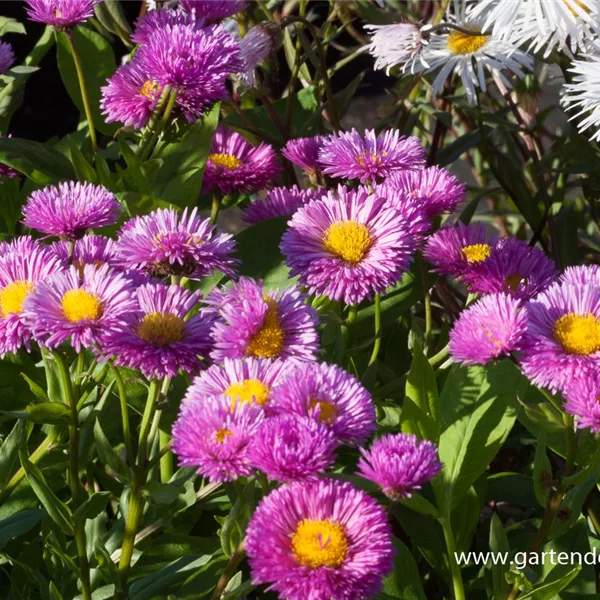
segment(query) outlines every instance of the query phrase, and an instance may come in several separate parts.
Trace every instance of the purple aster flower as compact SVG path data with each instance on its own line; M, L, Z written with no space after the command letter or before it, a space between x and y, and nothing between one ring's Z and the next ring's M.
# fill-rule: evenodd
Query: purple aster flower
M49 248L42 246L28 236L22 236L3 246L0 261L0 355L3 356L8 352L16 353L23 345L28 351L30 347L31 331L23 317L23 308L25 300L35 289L36 285L62 270L62 264Z
M9 43L0 42L0 74L2 74L9 70L14 63L15 57L12 47Z
M68 30L92 17L94 13L94 6L102 0L25 0L27 5L26 10L28 15L31 20L53 26L56 30Z
M251 202L244 210L243 220L248 223L253 224L259 222L284 216L291 216L302 206L306 204L311 200L321 197L322 191L311 189L299 189L295 184L292 188L279 187L275 188L269 192L264 200L257 199Z
M155 110L161 94L161 86L150 78L145 68L140 65L139 61L134 59L131 63L119 67L113 76L107 80L108 84L102 88L102 97L100 104L107 123L116 122L121 122L126 126L135 129L140 129L145 126Z
M214 482L225 482L234 480L242 476L249 476L253 474L253 469L249 459L249 447L254 441L258 428L264 417L264 413L257 404L239 403L232 408L229 397L220 397L208 402L196 402L185 404L172 428L173 450L178 457L180 466L196 468L198 473Z
M267 419L259 428L249 451L250 461L255 468L265 473L270 481L288 482L313 479L333 465L337 446L337 440L331 429L326 424L307 417L292 415L287 415Z
M367 130L362 136L354 129L349 132L343 132L326 137L319 153L319 160L325 174L344 179L358 179L363 183L375 183L396 171L408 169L422 169L426 163L425 152L418 138L413 136L409 137L402 136L399 130L393 129L387 130L376 136L375 130Z
M273 53L281 36L281 27L275 23L270 22L260 24L251 28L247 33L239 42L241 58L244 64L244 68L239 74L241 80L246 87L255 88L257 85L255 70L261 62Z
M166 86L177 91L177 104L189 122L194 121L213 103L227 97L226 80L230 74L239 72L242 68L238 44L221 26L215 25L200 28L195 24L177 24L157 29L146 43L141 46L136 55L136 59L148 75L148 79L162 87Z
M499 293L486 296L467 309L463 311L450 332L450 352L455 362L463 362L467 364L485 364L492 360L509 354L518 348L527 326L527 312L520 300L504 293Z
M148 378L174 377L180 371L193 374L199 371L211 349L210 322L201 313L189 316L199 299L199 292L193 293L186 289L175 285L153 284L149 283L138 288L136 294L138 306L123 318L124 326L121 330L112 332L103 339L102 352L105 357L115 356L115 364L138 369Z
M255 403L261 407L266 408L271 398L271 390L286 373L290 365L289 361L249 358L242 359L225 359L222 364L213 365L199 374L187 391L182 401L182 405L195 402L204 403L217 396L223 395L229 398L232 403Z
M315 361L319 350L319 340L317 332L318 319L316 311L306 303L306 296L294 287L281 290L265 290L262 283L246 278L242 278L227 289L216 289L205 299L210 308L204 310L208 314L217 316L213 329L214 349L211 356L216 363L227 358L242 358L249 357L279 359L291 358L310 361Z
M148 12L136 21L135 25L135 29L131 37L131 41L139 45L146 44L150 42L153 36L157 31L176 25L190 25L198 29L204 28L206 22L194 13L190 13L180 10L157 9Z
M308 176L320 172L321 168L319 161L319 153L327 136L314 136L307 138L300 138L289 140L282 150L283 156L296 165L300 166Z
M98 235L87 235L75 241L73 248L73 256L69 258L69 243L63 240L53 243L50 247L66 268L72 263L82 273L85 265L92 265L99 267L105 264L113 265L116 255L116 246L113 240L104 236Z
M591 285L596 287L600 287L600 265L583 265L579 266L567 267L560 277L560 281L576 285Z
M53 275L50 279L38 282L33 292L28 295L23 305L23 318L32 331L36 340L42 345L52 349L68 341L78 353L83 348L93 347L102 342L103 338L121 327L124 316L136 308L133 285L124 276L106 265L99 268L89 265L84 267L82 276L77 268L73 266L67 271Z
M103 186L71 181L34 191L28 198L23 208L24 224L43 233L73 240L83 237L88 229L112 225L118 221L120 214L120 205L113 194Z
M423 252L423 257L434 266L433 271L458 277L464 276L474 265L479 265L488 260L491 255L493 247L496 242L494 237L488 241L485 226L480 223L468 225L458 222L458 224L443 227L429 238Z
M422 207L427 216L431 218L447 212L452 212L465 199L466 191L466 186L447 170L439 167L435 166L419 170L405 170L393 173L387 178L385 183L391 187L414 197Z
M374 482L381 488L385 495L393 501L412 496L413 491L421 489L422 485L435 477L440 470L442 466L438 459L437 446L431 442L424 440L418 440L415 435L400 434L385 435L373 442L369 450L360 449L361 455L358 464L359 475L366 479Z
M125 268L142 270L152 276L180 275L195 279L200 279L216 270L232 276L238 261L230 257L235 249L235 242L230 234L218 233L210 223L210 219L201 220L195 207L189 214L186 208L181 214L174 209L158 209L146 215L134 217L124 225L119 233L117 245L118 263Z
M565 392L566 401L564 408L566 412L576 417L576 427L582 429L590 429L592 433L596 433L600 432L600 403L597 398L600 398L600 377L598 371L594 371L586 372L584 377L577 377L567 385Z
M362 600L373 597L379 590L383 579L392 569L394 552L391 529L383 509L363 491L356 489L349 483L324 479L313 482L294 482L275 490L263 499L253 514L247 529L246 551L250 564L252 584L269 584L268 590L276 592L282 600Z
M280 173L280 165L274 150L270 145L263 143L256 147L251 144L240 134L218 127L213 139L210 153L206 165L203 178L203 191L207 192L217 189L224 195L234 192L250 194L271 186Z
M527 299L532 298L545 289L556 279L558 272L552 260L539 248L531 247L524 241L514 238L508 238L498 241L494 246L488 259L479 264L475 264L465 273L464 282L471 292L475 292L483 294L505 292L518 298Z
M408 232L413 235L418 246L421 246L424 241L426 234L431 230L431 220L425 211L423 205L416 196L406 193L387 183L387 179L383 183L372 186L372 192L370 192L366 186L359 186L359 189L364 189L367 193L373 193L377 198L383 198L387 205L393 207L402 215L401 219L406 225Z
M184 10L188 12L194 12L197 17L203 18L212 23L217 22L234 15L244 10L248 5L247 0L180 0L179 6Z
M342 442L358 444L362 444L375 432L375 406L368 391L356 378L337 365L322 363L317 365L311 364L298 364L272 392L271 408L277 414L293 414L311 417L330 426L337 439Z
M567 283L556 283L528 303L528 320L527 329L520 345L521 354L520 361L523 372L536 386L549 388L553 393L557 390L563 391L576 379L581 378L600 368L600 288L590 285L574 285Z
M280 247L293 276L299 276L300 282L309 288L310 293L328 296L331 300L343 300L348 304L354 305L398 282L411 263L416 241L399 211L388 205L384 198L371 195L364 189L348 190L341 185L336 192L321 199L312 201L297 211L289 222L289 228L283 235Z

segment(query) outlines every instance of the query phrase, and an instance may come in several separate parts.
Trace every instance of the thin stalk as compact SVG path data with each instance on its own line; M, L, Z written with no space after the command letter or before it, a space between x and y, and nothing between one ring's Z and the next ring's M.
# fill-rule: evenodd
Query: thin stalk
M171 438L168 432L163 431L159 429L159 448L167 447L167 451L162 456L160 460L160 465L161 483L167 483L172 478L174 470L174 461L172 452L169 450L170 446ZM167 376L163 381L161 389L161 396L166 396L168 392L171 379Z
M465 595L461 570L456 560L455 551L456 553L455 542L449 519L443 517L440 521L443 531L446 544L448 557L454 594L454 600L465 600Z
M358 308L356 305L352 305L348 307L348 312L346 322L348 326L352 325L356 322L357 318Z
M210 224L215 225L217 221L220 210L221 205L221 201L219 196L216 192L212 198L211 212L210 217Z
M435 366L436 365L443 360L449 355L449 346L448 343L445 347L436 354L429 359L429 362L431 366Z
M368 366L370 366L376 362L380 350L381 344L381 298L378 293L375 297L374 311L375 309L374 318L374 343L372 353L369 361Z
M425 266L425 262L421 258L420 267L423 289L425 316L425 349L427 349L430 341L432 330L432 308L430 292L427 281L427 271Z
M97 148L97 141L90 101L88 96L82 64L80 56L76 46L72 31L67 31L65 34L69 44L73 58L77 74L85 113L88 124L93 151L95 152Z
M244 557L245 553L244 548L244 544L245 540L242 540L238 547L229 559L213 593L210 600L219 600L228 584L236 569L239 564Z
M159 139L165 128L174 108L177 98L177 90L172 88L169 92L163 114L161 118L156 124L149 139L140 152L140 162L147 160L154 145Z
M159 381L153 378L150 383L147 400L141 422L138 447L138 458L137 462L138 466L142 466L147 458L147 451L148 439L151 429L157 401L160 393Z
M133 448L131 440L131 436L129 420L129 413L127 401L127 397L123 379L119 371L116 367L112 366L112 368L119 394L122 423L123 437L128 460L133 460L134 456Z

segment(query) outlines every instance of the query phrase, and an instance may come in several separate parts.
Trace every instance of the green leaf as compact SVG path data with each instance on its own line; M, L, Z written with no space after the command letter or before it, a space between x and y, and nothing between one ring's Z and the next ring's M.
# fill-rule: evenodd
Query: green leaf
M413 353L413 361L406 381L406 394L401 415L401 428L404 433L416 434L421 438L437 441L440 433L439 426L439 400L435 372L423 352L420 345L416 342Z
M28 459L24 452L19 453L21 463L27 475L27 479L36 495L52 519L61 529L66 534L73 535L73 516L68 506L62 502L57 497L47 484L41 471L32 463Z
M47 144L38 143L34 141L12 137L10 138L0 138L0 162L8 165L22 173L37 183L44 184L52 183L61 180L75 179L75 173L67 158Z
M149 481L146 485L144 489L145 494L152 503L159 505L166 505L171 504L177 500L182 490L181 486L170 483L162 483L155 481Z
M99 21L106 29L120 38L126 46L132 46L129 37L131 33L131 29L124 14L121 4L118 0L106 0L94 6L95 14Z
M10 478L18 461L18 453L20 448L24 443L27 437L28 424L24 421L20 420L15 423L13 428L4 441L0 449L0 490L4 489Z
M94 437L96 444L96 450L101 461L106 465L111 468L114 473L125 480L129 479L129 470L127 466L115 451L104 433L98 419L94 426Z
M490 525L490 537L489 539L490 551L499 554L501 553L506 554L510 552L510 548L507 535L498 514L494 511ZM494 597L499 598L507 598L509 590L509 585L504 574L510 569L510 564L502 564L502 561L497 561L498 564L492 564L492 576Z
M536 445L533 474L533 480L534 490L537 502L543 507L546 506L551 488L552 472L552 468L546 452L545 435L542 433Z
M106 80L113 75L116 69L116 64L113 51L107 40L99 34L83 26L79 26L72 31L75 45L81 59L86 88L89 99L92 115L96 129L105 134L112 135L118 130L118 124L106 124L100 108L101 88L106 84ZM65 34L57 32L57 58L60 75L69 95L83 116L84 108L77 73L68 40Z
M31 404L26 407L26 411L29 419L30 420L36 423L49 424L66 424L70 422L71 418L71 410L65 404L56 402L43 402L41 403Z
M480 143L482 139L480 131L478 129L474 131L463 135L456 139L456 140L440 149L437 154L437 164L441 166L445 166L452 163L460 158L461 155Z
M403 498L400 502L402 505L423 515L429 515L437 518L439 514L438 510L427 500L422 496L418 494L412 494L410 498L409 497Z
M427 600L422 586L421 579L417 565L409 549L401 541L394 537L393 541L396 552L394 560L394 567L392 573L383 580L382 592L391 598L395 598L405 600Z
M49 397L47 393L39 384L34 381L25 373L21 373L22 378L26 381L32 393L39 399L43 402L48 402L50 401Z
M21 535L23 535L39 523L45 514L45 511L40 509L30 509L19 512L7 518L0 520L0 548L2 548L9 542Z
M0 37L1 37L9 33L25 34L26 32L25 27L19 22L15 19L10 17L0 16Z
M574 566L570 566L569 570L557 579L552 578L548 581L544 581L534 586L529 592L519 595L519 600L553 600L559 592L567 587L578 575L582 568L580 564Z
M110 498L111 494L110 492L96 492L91 496L77 508L74 514L74 518L87 519L93 519L99 515L100 513L104 511Z
M69 146L69 150L71 157L71 161L75 170L76 176L78 180L98 184L99 182L99 177L94 169L84 156L72 136L68 135L67 139Z

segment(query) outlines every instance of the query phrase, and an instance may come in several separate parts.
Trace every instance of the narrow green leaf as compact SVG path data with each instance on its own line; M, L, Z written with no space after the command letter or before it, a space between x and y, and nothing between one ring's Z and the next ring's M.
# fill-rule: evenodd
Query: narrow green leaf
M43 403L31 404L26 407L26 411L29 419L30 420L36 423L49 424L54 424L69 423L71 419L71 411L65 404L56 402L41 402Z
M537 585L534 585L530 591L519 596L519 600L553 600L559 592L567 587L578 575L582 568L578 563L558 579L550 581L545 581Z
M104 433L98 420L97 419L94 428L94 436L96 443L96 449L101 461L112 469L115 474L119 475L126 480L129 478L129 471L127 466L114 450Z
M4 489L14 471L19 459L19 449L26 439L28 424L24 421L20 420L15 423L13 428L4 441L0 449L0 490Z
M94 7L96 16L100 22L106 29L120 38L126 46L132 46L129 37L131 33L131 29L124 14L121 4L118 0L105 0Z
M499 554L501 553L506 554L510 552L510 548L507 536L503 524L495 511L490 524L490 538L489 542L491 551ZM510 587L505 577L505 573L509 570L511 564L501 564L501 561L497 561L499 564L492 564L492 576L494 597L499 598L507 598Z
M78 180L85 181L96 184L100 182L97 173L84 156L72 136L68 135L67 139L69 146L69 151L71 156L71 160Z
M77 508L74 514L74 518L87 519L93 519L101 513L106 507L111 495L111 492L96 492L91 496Z
M425 600L426 598L422 585L421 579L417 565L410 551L404 543L394 537L393 541L396 552L394 560L394 568L391 574L383 580L382 592L391 598L395 598L405 600Z
M49 402L50 400L48 395L46 391L38 384L34 381L25 373L21 373L22 378L26 381L30 389L35 396L43 402Z
M9 33L24 34L26 33L25 27L19 22L15 19L10 17L0 16L0 37L5 35Z
M45 514L45 511L40 509L29 509L20 512L7 518L0 520L0 549L4 547L7 543L24 534L38 524Z

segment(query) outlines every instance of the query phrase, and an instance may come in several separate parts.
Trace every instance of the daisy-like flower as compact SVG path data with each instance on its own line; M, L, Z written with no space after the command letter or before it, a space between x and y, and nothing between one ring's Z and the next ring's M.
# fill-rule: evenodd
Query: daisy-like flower
M206 19L206 21L212 23L217 22L234 15L244 10L248 5L247 0L181 0L178 5L184 10L191 13L193 11L197 17Z
M261 62L267 58L276 48L278 40L281 36L281 28L275 23L264 23L252 27L247 33L239 42L241 58L244 64L244 68L239 74L241 80L246 87L255 88L257 84L255 70Z
M485 226L480 223L468 225L458 222L458 224L444 227L430 237L424 249L423 255L426 260L433 265L435 272L459 277L463 276L475 265L480 265L489 259L496 242L495 238L488 240Z
M121 327L125 315L136 309L132 283L121 274L107 266L98 268L89 265L84 267L82 275L74 265L67 271L53 275L50 279L38 282L33 292L28 295L23 305L23 318L32 331L36 340L42 345L52 349L68 341L78 353L83 348L95 347L108 335Z
M135 22L135 29L131 37L131 41L139 45L145 44L149 42L154 34L158 31L174 25L190 25L200 29L206 24L205 20L197 16L195 12L188 12L181 10L158 9L149 11Z
M600 141L600 48L582 59L573 61L571 71L574 75L572 81L564 86L565 92L560 103L569 111L577 111L571 119L577 121L577 127L580 132L589 131L591 135L590 140Z
M120 214L120 205L113 194L103 186L72 181L48 187L32 192L23 208L24 224L43 233L71 240L79 239L90 229L112 225L118 221Z
M280 360L258 359L250 357L243 359L225 359L222 364L213 365L199 374L187 391L182 401L182 406L191 403L199 403L208 402L216 396L224 396L230 398L232 405L239 403L254 403L266 409L271 398L271 391L289 369L289 362Z
M23 308L25 300L35 289L36 285L62 270L63 265L50 249L41 245L28 236L23 236L3 246L0 261L0 355L3 356L8 352L16 353L23 345L29 351L31 336L31 331L23 317Z
M539 248L531 247L524 241L512 237L498 241L493 248L489 259L475 265L465 274L464 281L470 291L483 294L505 292L515 297L525 299L532 298L545 289L556 279L558 272L553 261Z
M414 238L417 246L421 246L425 239L425 234L429 233L432 225L431 219L425 211L423 203L418 200L417 196L408 193L400 190L396 187L388 184L387 179L384 183L374 186L372 193L378 198L382 198L388 206L392 207L397 210L400 215L399 220L404 223L408 231ZM365 192L369 194L372 192L365 187Z
M360 449L362 455L358 463L358 474L364 478L374 482L381 488L385 495L393 501L412 496L412 492L421 489L422 485L435 477L442 467L437 455L437 447L432 442L424 440L417 440L416 435L396 434L387 434L373 442L369 450Z
M230 256L235 250L235 242L230 234L218 233L210 223L210 219L201 220L195 207L189 214L186 208L181 214L174 209L158 209L146 215L135 217L126 223L119 233L117 245L118 263L124 268L142 270L152 276L180 275L195 279L199 279L217 270L232 276L238 261Z
M268 193L264 200L258 199L251 202L244 210L243 219L248 223L252 224L263 221L280 217L293 215L300 207L306 205L309 201L321 196L324 192L313 189L301 189L294 185L290 188L280 187L275 188Z
M583 265L581 266L567 267L560 277L560 281L575 285L590 285L596 287L600 287L600 265Z
M100 104L103 112L106 116L106 122L122 122L125 126L137 129L144 127L155 110L161 94L161 86L150 78L145 68L140 65L139 61L134 59L131 63L120 66L113 76L107 80L107 85L102 88L102 97Z
M431 72L440 69L432 84L432 92L436 95L442 94L447 77L453 72L460 77L469 103L474 104L476 100L476 88L480 88L484 93L487 89L486 78L486 70L503 82L507 88L512 88L511 82L501 71L506 70L521 78L525 77L525 72L533 70L534 58L519 49L518 45L507 39L501 39L490 33L482 33L483 22L466 15L467 2L454 2L455 11L449 15L449 22L454 23L462 28L474 32L471 34L451 28L448 34L431 33L428 44L421 54L422 61L414 64L414 72Z
M323 172L334 177L345 179L359 179L361 183L369 182L374 183L389 176L392 172L407 169L419 169L424 167L426 163L425 152L418 138L413 136L408 137L402 136L399 130L395 129L385 130L377 136L374 130L366 130L363 136L357 130L353 129L349 132L340 132L324 139L319 154L319 162L323 168Z
M253 467L265 473L270 481L287 482L313 479L328 469L335 461L335 453L338 443L331 429L325 424L310 418L293 415L268 418L259 428L250 448L249 455Z
M600 396L600 378L597 370L587 373L582 377L576 377L573 381L569 383L565 391L566 401L564 405L565 412L575 416L576 426L581 429L590 429L592 433L596 433L600 432L600 402L597 401Z
M449 346L451 355L454 361L469 364L484 364L517 350L527 327L527 312L520 300L504 293L487 295L467 309L463 311L451 330Z
M283 235L280 247L293 276L298 275L301 283L309 288L311 294L325 295L334 300L343 300L348 304L354 305L398 282L409 267L417 242L409 230L409 226L402 217L402 213L388 204L384 198L369 194L365 188L350 191L340 185L338 190L321 199L312 201L298 210L289 222L289 228Z
M549 388L552 392L559 390L563 391L576 379L584 377L600 368L600 288L590 285L574 285L567 283L556 283L528 303L528 320L527 329L520 345L521 354L520 361L523 372L536 386Z
M337 365L321 363L317 365L311 364L300 364L290 372L272 392L271 408L277 414L293 414L310 417L329 426L339 441L361 445L375 432L375 407L370 394L356 378Z
M412 73L414 64L420 57L423 49L427 42L418 25L411 22L402 22L389 25L368 25L364 27L371 35L370 43L363 48L375 58L375 70L385 69L389 76L390 69L396 66L402 66L402 73L409 69Z
M94 6L102 0L25 0L27 14L31 20L53 26L56 30L69 30L93 16L94 12Z
M297 482L278 488L263 499L253 514L247 529L246 552L249 559L252 583L269 585L268 589L277 593L280 599L291 600L362 600L373 597L379 590L383 579L392 569L394 553L389 523L382 508L364 492L353 487L350 483L327 480L321 480L314 482Z
M289 140L282 150L283 156L296 165L302 168L305 173L310 177L320 172L321 168L319 161L319 153L327 136L314 136L307 138L298 138Z
M0 42L0 74L2 74L9 70L14 63L15 57L12 47L9 43Z
M466 192L466 186L460 182L458 178L445 169L434 166L419 170L406 170L391 174L384 184L408 195L413 196L422 209L429 218L435 217L447 212L453 212L465 198Z
M279 290L265 291L262 283L246 278L241 278L237 283L233 283L229 289L214 289L205 300L210 308L204 312L216 318L212 333L214 341L214 349L211 356L216 363L227 358L243 358L248 357L278 359L294 358L300 360L315 361L319 350L319 340L317 332L318 319L316 311L306 303L306 297L295 287Z
M239 72L243 66L240 57L238 44L221 26L215 25L200 28L194 23L184 24L176 23L156 30L137 52L135 60L139 60L141 67L148 75L149 80L162 88L166 86L173 90L177 90L176 104L190 122L195 120L213 103L227 97L226 80L230 74Z
M71 263L82 272L85 265L92 265L99 267L105 264L113 265L116 255L116 251L115 242L111 239L104 236L96 235L87 235L75 241L72 258L69 255L69 243L63 240L53 243L50 247L66 268Z
M545 47L544 57L548 56L554 47L561 51L571 48L573 52L585 49L590 40L600 33L600 3L596 0L521 0L517 2L508 2L501 0L480 0L473 8L472 15L483 20L484 31L492 31L494 35L503 38L510 38L517 45L530 41L530 48L537 52Z
M172 429L172 447L179 460L179 465L185 467L195 467L198 473L214 482L222 482L233 481L239 477L253 475L253 469L249 459L249 449L255 438L259 426L264 418L264 413L257 405L249 403L239 403L232 408L230 398L220 397L208 402L187 403L182 409Z
M280 173L280 164L272 147L264 142L255 147L238 133L219 127L215 133L203 176L203 192L209 192L218 188L223 195L234 192L250 194L271 186Z

